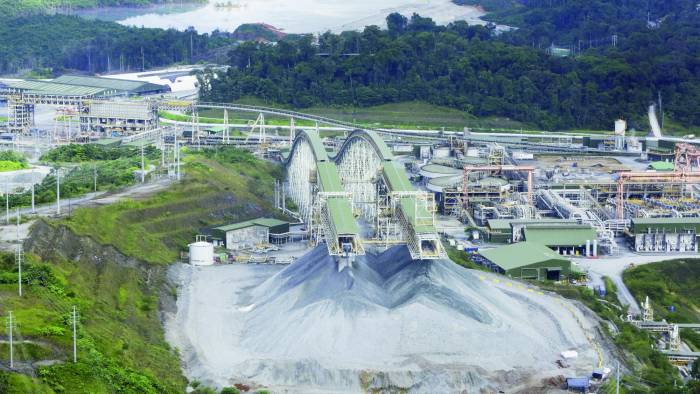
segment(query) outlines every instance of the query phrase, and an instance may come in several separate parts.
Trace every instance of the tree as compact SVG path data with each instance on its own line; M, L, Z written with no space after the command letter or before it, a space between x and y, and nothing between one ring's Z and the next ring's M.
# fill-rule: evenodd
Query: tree
M390 14L386 17L386 21L389 32L395 35L402 33L405 31L408 24L408 19L404 16L400 14L395 12Z

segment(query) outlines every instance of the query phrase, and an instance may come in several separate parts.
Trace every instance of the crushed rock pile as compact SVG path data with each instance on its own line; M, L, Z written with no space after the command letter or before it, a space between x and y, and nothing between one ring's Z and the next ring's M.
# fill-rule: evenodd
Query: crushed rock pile
M410 392L477 392L513 386L548 371L557 376L555 362L563 350L576 349L580 354L571 369L590 370L595 363L595 355L585 338L582 328L558 298L492 284L489 274L464 269L449 261L412 261L406 247L395 247L381 254L358 257L351 268L339 270L334 258L328 255L324 246L319 246L287 268L248 266L180 268L179 279L185 288L178 300L178 312L167 325L169 340L183 351L188 373L193 378L220 385L243 383L292 392L355 392L373 389L402 388Z

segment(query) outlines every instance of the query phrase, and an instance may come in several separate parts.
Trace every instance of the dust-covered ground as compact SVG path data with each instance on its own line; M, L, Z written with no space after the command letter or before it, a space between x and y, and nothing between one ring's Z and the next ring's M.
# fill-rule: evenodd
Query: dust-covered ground
M321 245L288 267L243 265L205 267L175 266L171 272L172 279L178 286L177 312L166 317L166 335L171 344L180 349L187 376L217 387L237 383L270 388L274 392L305 393L357 392L402 388L415 393L492 392L541 386L542 380L550 377L587 375L597 365L598 355L585 336L593 336L597 323L587 318L567 301L495 275L464 269L449 261L412 262L405 247L396 247L376 256L370 255L358 258L352 267L339 271L335 262ZM566 370L560 369L554 364L563 350L578 350L579 355Z

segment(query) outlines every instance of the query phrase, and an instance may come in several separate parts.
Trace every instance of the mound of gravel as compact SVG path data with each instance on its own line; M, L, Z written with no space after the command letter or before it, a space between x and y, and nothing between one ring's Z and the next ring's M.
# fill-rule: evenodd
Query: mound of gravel
M405 247L393 248L381 254L358 257L352 268L340 269L322 245L286 268L247 266L181 268L179 279L185 287L178 300L178 313L168 324L168 337L183 353L190 377L218 385L243 383L292 392L355 392L371 389L403 388L413 392L477 392L520 384L535 376L557 375L555 363L561 350L576 349L581 354L574 367L587 372L594 365L595 355L587 343L582 328L558 298L530 292L511 283L493 284L494 276L464 269L449 261L414 262Z

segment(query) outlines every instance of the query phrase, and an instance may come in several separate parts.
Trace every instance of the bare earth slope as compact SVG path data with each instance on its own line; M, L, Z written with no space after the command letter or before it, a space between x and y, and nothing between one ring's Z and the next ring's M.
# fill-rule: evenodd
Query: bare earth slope
M244 383L293 392L356 392L369 389L404 388L411 392L478 392L482 389L496 389L525 383L532 379L560 375L554 364L562 350L577 349L581 355L573 367L583 373L592 369L597 359L571 312L564 307L560 298L528 291L514 283L494 283L495 276L464 269L448 261L412 262L405 247L397 247L379 255L358 258L353 268L340 271L322 245L285 269L263 266L233 266L196 268L181 266L173 273L181 286L177 314L168 319L167 329L170 342L181 349L189 377L218 385ZM580 317L588 331L592 325Z

